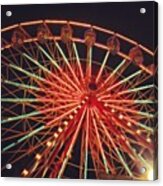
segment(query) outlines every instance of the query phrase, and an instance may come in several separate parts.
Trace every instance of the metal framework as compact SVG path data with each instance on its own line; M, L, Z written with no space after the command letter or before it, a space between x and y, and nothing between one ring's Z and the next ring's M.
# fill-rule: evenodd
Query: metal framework
M155 53L142 45L120 34L104 28L84 23L62 20L38 20L13 25L2 29L2 104L2 157L9 157L2 168L3 172L7 163L16 165L28 157L28 161L22 169L17 171L19 175L27 177L73 178L120 179L137 179L142 180L151 179L150 175L153 169L155 134L157 127L155 122L156 116L156 103L154 79L156 68L153 63ZM141 172L141 168L145 169L144 173Z

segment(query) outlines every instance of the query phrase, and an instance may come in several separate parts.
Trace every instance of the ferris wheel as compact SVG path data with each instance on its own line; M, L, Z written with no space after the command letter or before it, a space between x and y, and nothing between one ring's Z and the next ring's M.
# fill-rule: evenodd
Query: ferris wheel
M153 62L155 53L137 42L125 36L113 31L98 26L68 20L38 20L36 21L24 22L1 29L2 37L2 47L1 51L2 59L2 156L6 161L3 161L2 173L6 169L5 165L11 163L13 167L19 167L16 170L18 176L30 177L73 178L122 179L136 179L144 180L148 179L152 171L154 155L155 133L157 127L156 122L156 101L154 77L156 71L156 67Z

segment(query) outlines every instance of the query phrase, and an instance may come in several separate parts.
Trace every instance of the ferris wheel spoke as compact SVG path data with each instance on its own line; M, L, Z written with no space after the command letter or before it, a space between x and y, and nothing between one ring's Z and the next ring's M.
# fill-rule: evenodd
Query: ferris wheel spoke
M46 147L44 147L44 150L42 150L41 154L37 154L41 157L38 159L36 155L35 162L34 166L31 169L30 174L34 173L33 174L33 177L37 177L37 175L42 174L43 178L45 176L50 166L50 164L48 168L46 164L49 164L49 162L48 162L50 158L47 158L46 159L46 155L49 154L49 157L51 157L52 153L51 150L54 149L55 149L55 141L52 142L50 146L47 146L48 145L50 141L49 140L46 144ZM36 172L36 169L38 166L38 170Z
M73 42L73 46L75 53L77 61L78 66L80 73L80 75L83 82L84 80L83 70L81 66L81 62L79 56L75 42Z
M31 36L25 29L22 25L19 25L19 28L24 34L28 39L32 37ZM35 52L31 43L29 41L29 45L31 50L31 55L34 55L35 53ZM24 45L23 47L25 48ZM30 50L25 50L28 51Z
M126 62L126 59L124 59L112 72L104 82L99 89L101 90L109 81L118 71Z
M6 153L10 154L10 152L12 156L9 157L11 158L7 161L12 164L12 165L19 160L21 160L24 155L26 152L24 153L22 152L21 151L21 150L23 147L27 142L26 141L22 143L17 150L18 155L19 153L20 152L24 154L17 157L15 159L12 157L15 157L15 153L16 154L14 150L14 154L12 151L7 151ZM2 167L2 170L6 169L5 168L5 167L6 166ZM4 153L5 155L5 152Z
M71 153L72 149L74 146L76 139L81 128L81 126L83 122L84 117L86 112L86 108L84 106L83 111L83 113L82 114L76 130L73 136L73 138L70 145L68 150L66 154L66 158L64 159L60 170L57 177L60 178L61 178L62 175L64 171L68 161L70 153Z
M149 84L151 85L139 86L141 87L130 88L126 90L119 91L115 96L114 94L114 98L118 98L116 97L121 96L127 94L132 94L137 93L137 92L146 90L152 88L154 88L154 84ZM108 99L112 96L110 95L104 95L100 97L101 99L101 100L105 99L109 98Z
M60 159L65 159L66 153L64 152L66 151L67 152L66 148L67 149L68 149L70 144L71 144L71 139L72 139L77 126L75 126L80 118L81 115L83 111L83 109L82 109L75 114L77 114L75 118L70 120L69 123L66 121L64 122L66 125L67 126L65 132L63 133L63 137L62 139L60 138L59 140L59 136L57 136L55 135L56 133L53 135L58 139L55 147L54 152L52 152L49 164L53 163L54 161L54 160L62 147L63 147L64 143L62 143L62 140L64 137L65 142L68 138L69 142L68 144L66 141L66 143L65 151L63 152L62 154L62 158L61 157L61 155L59 159L57 160L60 161ZM50 177L56 177L59 170L58 170L60 166L59 165L57 166L58 163L60 164L60 162L57 163L56 161L56 168L55 166L53 172L52 172ZM70 139L71 134L72 136ZM62 130L64 131L64 129ZM60 130L59 132L61 132ZM68 165L68 162L67 163Z
M20 103L33 102L39 102L40 100L36 98L1 98L2 103L3 102L16 103Z
M74 110L78 109L79 104L79 103L75 105L77 106L75 106L71 109L65 112L57 117L53 120L48 122L46 125L49 126L53 125L54 126L56 122L64 118L70 114L74 112Z
M87 173L88 169L87 171L88 167L88 155L89 141L89 130L90 126L88 125L92 124L90 122L90 112L89 108L87 108L86 115L85 131L85 155L84 170L84 179L87 179L87 175L88 171Z
M24 83L22 82L28 78L25 76L26 75L20 77L20 75L16 73L16 71L14 69L10 68L10 73L11 73L16 77L11 79L13 80L11 81L18 81L22 83ZM7 59L4 57L4 59L7 64L5 64L6 68L8 68L9 70L8 64L12 63L10 64L14 63L12 61ZM2 80L9 79L9 74L6 74L6 76L2 78Z
M29 172L29 173L32 177L32 173L34 177L37 177L38 174L42 172L42 176L44 177L49 168L48 166L47 168L47 164L49 164L48 160L49 162L49 159L51 159L46 157L48 153L50 158L52 156L53 152L52 150L56 148L56 144L58 140L59 134L56 133L58 132L56 132L52 134L54 135L50 136L48 131L47 130L46 134L51 137L48 137L48 141L45 137L46 141L45 139L46 145L45 143L42 149L38 155L37 153L35 157L35 161L34 165ZM34 174L34 172L38 166L39 170ZM43 164L41 167L38 165ZM41 142L43 139L40 140L40 141ZM51 127L50 131L52 129ZM45 162L44 159L44 157L45 158Z
M117 106L110 104L109 103L109 107L116 109L123 112L130 113L143 116L149 118L153 118L154 116L155 115L147 112L144 112L129 108L125 108L121 106Z
M21 83L15 82L8 80L7 80L2 81L6 84L10 85L24 89L30 90L41 91L45 91L43 89L32 85L23 84Z
M137 87L142 85L144 81L145 82L148 78L149 80L150 76L142 73L140 74L137 76L136 75L134 79L133 77L133 80L131 82L126 88L132 88Z
M56 46L58 49L63 58L63 59L68 67L74 79L78 85L77 87L77 85L73 83L74 87L80 92L81 92L80 88L79 90L80 84L79 80L72 68L69 62L64 53L59 45L60 44L55 41Z
M28 156L43 145L45 146L46 142L50 139L47 139L43 141L40 143L38 143L30 149L30 152L29 149L25 149L24 151L26 152L21 153L23 154L17 157L15 157L16 153L13 153L13 157L12 155L9 161L9 162L13 164L20 160L26 156ZM27 143L27 140L26 142L24 141L20 147L19 149L22 148L25 143ZM9 148L8 150L3 152L4 153L10 153ZM48 132L44 133L44 136L48 134L46 133ZM42 136L40 140L44 138ZM21 150L16 151L18 152ZM27 139L29 139L28 137Z
M134 132L130 130L132 129L127 129L129 130L125 130L129 132L127 133L130 133L133 137L133 139L136 135L136 140L138 140L138 144L140 141L140 145L148 149L152 148L151 147L151 143L148 143L146 139L145 138L135 134L138 134L138 131L142 132L140 131L142 130L138 129ZM113 121L118 124L119 127L120 125L121 129L123 127L119 120L117 118L113 117ZM126 141L128 146L129 142L129 141ZM133 152L130 152L131 155ZM123 139L122 137L123 141L125 138Z
M50 102L54 102L49 98L1 98L1 102L17 103L26 103L41 102L48 102L46 103ZM67 99L63 100L62 99L60 100L56 100L56 103L59 103L72 102L70 103L74 102L78 102L77 101L73 100L68 100L70 99L65 100Z
M136 120L131 118L131 117L125 115L124 118L127 122L129 126L133 125L130 123L132 123L136 126L140 127L148 131L149 132L153 133L154 131L152 128L152 127L144 125L144 124L138 121L136 121Z
M102 93L98 94L98 96L99 96L112 90L121 85L125 83L136 76L142 73L142 70L139 70L129 76L125 78L117 83L114 84L106 89L107 90Z
M43 142L39 143L36 144L38 145L32 146L31 145L32 145L32 141L31 140L31 144L29 144L28 140L33 136L34 137L35 135L39 133L39 132L36 128L37 132L36 130L33 134L33 131L31 131L31 134L27 134L26 140L22 139L24 138L18 139L21 140L20 141L18 141L17 140L17 145L21 141L21 143L22 144L19 144L19 148L17 148L17 153L21 153L19 154L23 153L24 154L17 156L19 157L15 157L16 154L14 150L13 152L14 152L13 154L11 150L10 152L8 148L8 150L6 149L8 151L2 152L5 153L5 152L10 154L11 153L14 155L10 158L9 162L13 164L14 163L15 163L19 160L25 156L29 155L33 151L37 148L42 146L43 144ZM32 147L33 148L23 150L19 150L24 147L25 147L25 143L26 145L30 145ZM46 135L45 131L44 133L44 137ZM40 139L41 140L43 137L40 138Z
M65 77L68 81L69 82L71 83L71 86L68 87L73 91L74 91L74 88L77 88L77 91L79 89L75 84L70 78L61 68L53 58L40 46L38 44L38 47L45 55L50 61L60 72L64 77L65 75Z
M103 163L100 161L97 160L99 160L98 156L97 149L96 150L91 142L90 144L90 151L93 163L95 175L96 175L96 178L99 178L98 171L99 173L101 169L99 169L99 163L101 166L101 163L103 167ZM98 165L97 166L97 161L98 161Z
M57 157L58 161L56 161L54 166L52 167L54 167L50 175L51 178L56 177L57 177L57 176L59 173L60 169L63 165L63 161L67 158L68 158L67 162L65 163L65 167L69 166L68 165L68 162L71 156L71 152L69 156L67 154L68 149L71 143L71 138L72 140L73 136L68 140L70 141L68 141L64 144L64 147L65 151L63 152L62 153L58 159ZM59 150L58 149L57 153L53 152L55 153L51 155L55 158L56 158L56 155L59 151L62 147L63 145L61 145Z
M66 83L61 79L53 73L43 66L36 60L35 60L26 54L24 52L22 55L24 56L32 62L38 66L53 77L59 82L69 88L68 84ZM63 90L64 92L68 92L69 94L69 91L68 90L63 88L63 87L60 86L59 89ZM57 85L56 87L54 83L54 85L57 89L58 87Z
M85 158L85 154L81 153L80 154L79 170L79 178L81 179L85 176L83 176L84 162ZM84 138L85 140L85 135L86 135L84 130L82 131L81 132L81 139L80 152L83 152L85 147L85 142Z
M9 66L14 69L25 74L31 78L38 79L36 80L42 81L47 83L47 81L50 85L51 83L50 82L39 76L35 74L33 74L29 72L26 70L25 70L22 68L16 65L12 64L9 65Z
M78 103L72 103L68 104L65 105L61 106L60 106L53 108L46 109L38 111L35 111L25 114L13 117L10 117L6 119L1 121L2 124L10 122L17 120L31 117L36 116L42 114L48 113L49 112L53 112L51 111L55 112L59 110L71 107L78 105Z
M97 124L96 120L93 115L93 111L92 113L93 123L97 139L99 147L103 161L104 166L105 168L106 174L109 174L111 170L112 174L114 172L113 168L107 159L104 152L101 141L99 132L98 131Z
M112 116L112 119L115 124L116 122L116 125L122 129L124 129L126 133L131 134L133 137L134 139L136 136L136 141L137 139L140 143L140 146L150 149L151 149L151 144L149 142L151 141L150 138L145 138L138 135L142 133L143 132L144 134L144 129L145 129L151 133L153 133L153 130L149 127L145 126L139 122L136 121L124 115L125 116L121 115L118 116L123 116L123 117L124 118L120 117L119 118L118 120L117 116ZM122 137L123 141L125 138L123 137L124 136L119 134L118 136L122 136L123 138ZM136 128L138 129L133 130L133 128L137 127ZM118 134L118 130L115 134L115 135ZM140 127L141 129L138 128ZM131 152L130 154L132 154ZM110 129L111 131L111 128ZM127 142L128 144L128 141Z
M124 167L130 176L133 177L133 174L127 164L124 160L122 156L114 142L107 130L105 126L101 120L100 123L102 127L103 128L106 135L113 146L121 163L122 163ZM96 111L95 112L96 117L98 117L98 115Z
M41 114L39 113L41 112L36 111L26 114L21 115L13 117L10 117L6 119L1 121L2 125L3 124L17 120L31 117Z
M92 73L92 49L93 51L92 47L88 47L87 50L87 57L86 70L86 79L89 78L87 79L91 79Z
M25 74L31 78L35 79L36 80L38 80L47 84L53 87L56 87L58 89L64 89L61 87L59 87L53 83L35 74L33 74L15 65L11 64L10 63L10 67L15 69L16 70L21 72ZM39 83L37 81L35 82ZM57 93L56 91L53 92L56 92ZM58 95L59 93L58 91Z
M110 52L108 51L107 51L103 61L100 68L95 81L97 84L100 79L103 72L105 66L107 62Z
M137 126L135 127L139 127L143 129L147 130L147 132L153 133L153 131L152 127L146 126L146 125L141 123L139 120L132 118L133 117L125 114L124 115L120 114L119 115L119 119L120 119L122 123L117 122L119 123L118 127L119 126L123 128L129 132L129 133L133 134L132 125ZM115 117L118 117L116 113L116 110L114 109L110 109L112 110L109 109L108 113L107 111L107 116L109 112L110 115L110 111L111 112L117 116ZM124 119L125 123L123 121Z
M134 135L134 133L131 129L124 125L124 123L120 123L116 117L112 116L111 122L110 120L109 122L107 115L105 118L105 121L108 127L108 132L109 132L113 135L111 136L115 136L116 140L114 140L116 145L121 147L122 151L128 153L132 160L134 161L136 160L135 153L131 146L130 147L130 142L123 132L124 129L125 131L125 133L130 133L128 134ZM115 128L111 123L112 122L114 122L119 129ZM106 128L106 125L105 126Z
M124 78L124 79L117 83L106 89L106 91L108 91L112 90L112 89L117 87L118 86L123 84L124 83L125 83L131 79L142 73L142 72L143 71L140 70L136 71L136 72L132 74L127 77Z
M25 135L30 131L21 131L21 134L20 131L8 130L8 132L12 132L13 133L12 136L6 137L1 141L6 141L20 137ZM32 130L34 129L29 129ZM7 129L6 128L6 130L7 130Z
M32 136L41 130L45 129L44 128L44 126L42 126L34 130L28 134L19 139L15 142L10 144L10 145L7 146L2 149L2 152L4 152L8 150L16 145L20 144L19 143L24 141L28 138Z
M140 99L142 100L137 99L139 100L133 99L117 99L119 100L115 99L106 99L101 101L104 101L102 102L109 103L119 103L120 105L120 103L135 104L153 104L154 102L154 101L150 99L144 100Z
M10 48L9 47L9 52L12 57L14 62L17 63L17 61L12 49ZM3 38L2 41L3 41L7 44L9 43L5 40Z
M3 90L7 91L6 92L3 96L3 97L12 96L13 98L17 98L19 97L15 95L19 90L19 89L12 91L11 92L7 86L4 86L5 80L3 80L3 82L2 86Z

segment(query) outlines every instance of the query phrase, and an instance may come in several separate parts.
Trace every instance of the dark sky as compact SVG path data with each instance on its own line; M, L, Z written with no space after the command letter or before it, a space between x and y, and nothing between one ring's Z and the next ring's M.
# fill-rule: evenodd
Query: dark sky
M91 3L85 4L87 3L77 4L56 4L24 5L6 5L2 6L2 27L16 23L25 21L41 19L60 19L73 20L90 23L92 24L101 26L115 31L128 36L129 37L136 40L144 45L149 48L154 49L153 43L154 43L153 39L154 31L153 27L154 27L156 23L153 17L154 15L154 1L149 1L147 2L130 2L116 3L118 2L110 3ZM10 9L13 13L12 17L6 17L6 11ZM146 14L140 14L140 8L143 7L147 9Z

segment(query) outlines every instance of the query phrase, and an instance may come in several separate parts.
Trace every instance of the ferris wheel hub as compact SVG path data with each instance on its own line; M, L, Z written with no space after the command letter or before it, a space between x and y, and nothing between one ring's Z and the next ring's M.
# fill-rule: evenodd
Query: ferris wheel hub
M97 90L97 84L93 82L90 82L88 85L89 90L93 91Z

